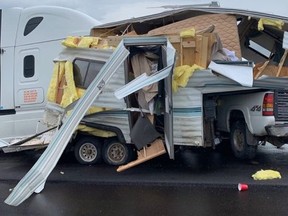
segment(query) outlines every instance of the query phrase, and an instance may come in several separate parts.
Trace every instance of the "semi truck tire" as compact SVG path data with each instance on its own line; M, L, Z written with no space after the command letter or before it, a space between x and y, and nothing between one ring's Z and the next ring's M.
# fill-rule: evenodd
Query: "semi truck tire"
M98 163L102 160L101 149L101 145L100 141L96 138L89 136L86 136L82 137L76 142L74 150L75 157L77 161L81 164L84 164L89 165Z
M121 143L117 140L116 139L112 139L105 143L102 151L103 159L106 164L111 165L117 166L122 165L128 163L131 159L133 155L133 151L130 147L125 144Z
M232 123L230 135L230 142L232 151L235 157L239 159L253 159L256 155L257 149L257 145L249 145L247 142L246 124L243 120L239 120L237 121Z

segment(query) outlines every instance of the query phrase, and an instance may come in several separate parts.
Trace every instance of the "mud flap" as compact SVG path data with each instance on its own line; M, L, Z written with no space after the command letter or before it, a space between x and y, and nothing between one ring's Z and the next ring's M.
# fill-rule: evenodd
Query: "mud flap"
M247 126L246 127L246 138L247 144L253 146L257 146L259 141L249 130Z

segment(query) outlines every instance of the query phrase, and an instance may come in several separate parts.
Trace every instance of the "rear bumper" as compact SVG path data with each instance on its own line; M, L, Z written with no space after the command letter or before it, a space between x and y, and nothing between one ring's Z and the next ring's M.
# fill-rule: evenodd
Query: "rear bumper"
M267 126L265 128L267 132L268 135L278 137L287 137L288 139L288 124L281 124L277 125L273 125Z

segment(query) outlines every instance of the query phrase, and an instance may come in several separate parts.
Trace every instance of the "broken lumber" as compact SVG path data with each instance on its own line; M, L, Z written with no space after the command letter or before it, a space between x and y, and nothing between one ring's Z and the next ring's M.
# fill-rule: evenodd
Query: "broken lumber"
M281 76L280 75L281 70L283 66L285 60L287 56L288 50L288 49L285 49L285 51L281 59L279 64L278 69L276 76L277 77Z
M149 147L145 147L141 150L137 152L138 156L138 157L136 160L129 163L125 165L120 166L117 168L117 172L120 172L128 169L135 166L152 159L166 153L166 152L163 141L160 139L156 139Z

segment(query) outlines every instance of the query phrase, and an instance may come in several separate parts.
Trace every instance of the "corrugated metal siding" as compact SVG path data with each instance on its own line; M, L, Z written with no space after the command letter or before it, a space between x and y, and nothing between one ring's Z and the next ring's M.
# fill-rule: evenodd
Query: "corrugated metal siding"
M211 85L230 85L241 86L238 83L228 78L218 75L216 75L209 70L199 70L194 72L187 85L187 87L203 87Z
M286 89L287 87L288 78L284 77L275 77L263 76L256 80L254 80L253 87L257 87L267 89Z
M130 132L130 130L128 118L128 112L126 111L106 111L108 112L103 111L105 112L100 112L96 114L86 117L85 116L85 120L88 120L97 123L105 125L112 126L119 128L122 132L127 143L131 143Z
M125 85L125 77L124 68L125 67L121 66L120 67L110 80L109 85L106 85L102 92L94 103L92 104L101 107L114 108L118 109L122 109L126 108L126 103L125 105L124 99L117 99L114 94L115 90Z
M186 108L201 107L202 105L202 96L201 92L194 88L191 88L188 87L184 88L179 88L179 91L173 94L173 108Z
M203 128L202 113L202 96L201 92L193 88L185 87L187 88L180 88L179 91L173 94L173 139L174 145L180 145L199 146L203 145L202 142L203 131L202 126Z
M177 113L173 112L173 139L174 145L177 145L202 146L202 138L203 134L202 129L202 117L193 116L193 117L189 116L181 115L183 114L178 115Z
M53 60L58 61L66 61L68 60L72 62L75 58L81 58L95 60L106 62L109 58L113 52L113 50L111 49L100 50L88 48L65 48L59 55L58 57Z

